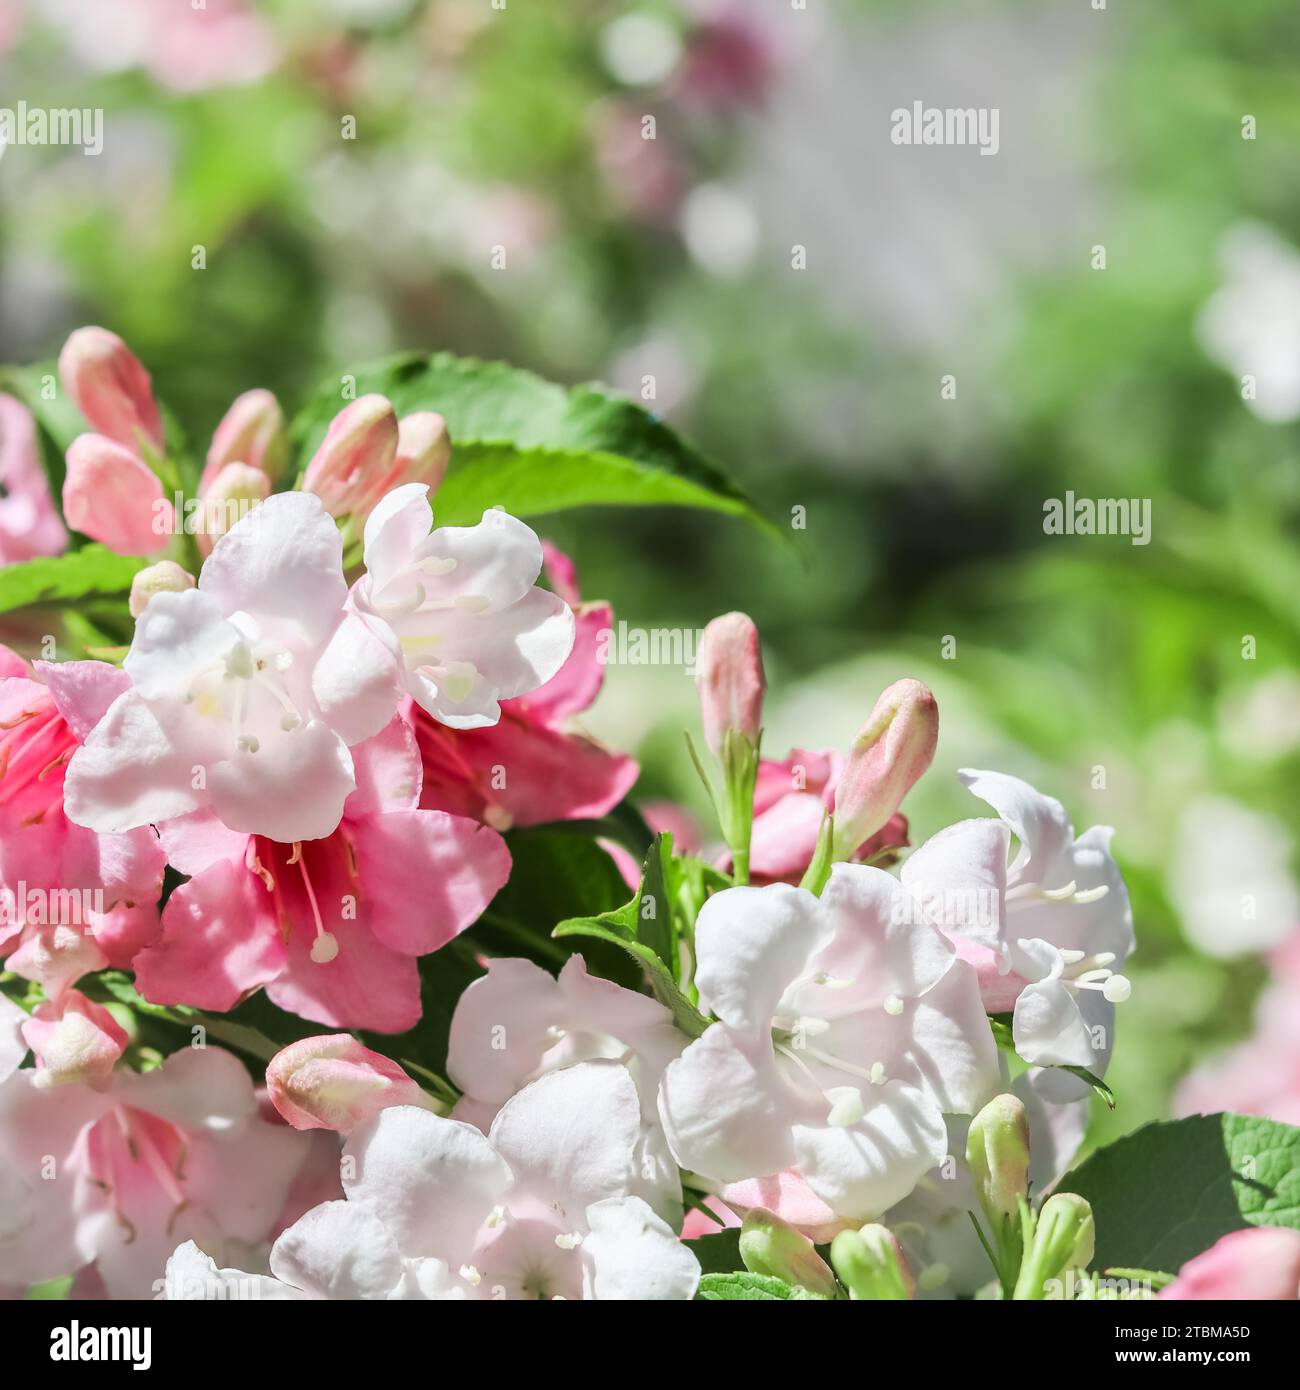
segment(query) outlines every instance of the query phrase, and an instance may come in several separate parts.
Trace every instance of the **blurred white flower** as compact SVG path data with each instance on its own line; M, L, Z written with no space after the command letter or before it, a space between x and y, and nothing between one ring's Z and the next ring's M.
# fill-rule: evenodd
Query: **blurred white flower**
M1288 866L1294 847L1284 825L1273 816L1255 812L1225 797L1201 797L1191 803L1179 823L1167 878L1168 895L1181 916L1186 936L1196 946L1212 956L1228 957L1269 949L1284 940L1300 916L1300 894Z
M1266 225L1242 222L1229 229L1220 243L1220 258L1226 272L1226 282L1206 303L1196 325L1197 336L1208 355L1236 375L1254 377L1255 389L1245 402L1258 417L1275 424L1300 419L1300 252Z

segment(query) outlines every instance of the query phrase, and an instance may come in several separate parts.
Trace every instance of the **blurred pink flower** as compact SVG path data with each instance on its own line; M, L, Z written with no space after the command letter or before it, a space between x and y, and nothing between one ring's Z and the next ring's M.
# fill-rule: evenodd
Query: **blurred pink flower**
M1232 1049L1197 1066L1182 1081L1175 1094L1173 1108L1174 1115L1211 1114L1226 1110L1238 1113L1260 1115L1282 1123L1300 1125L1300 931L1296 932L1270 956L1273 979L1257 1002L1253 1035Z
M0 566L44 555L58 555L67 548L68 536L55 505L41 461L34 418L24 405L11 396L0 394Z
M1183 1265L1176 1280L1158 1293L1160 1299L1175 1301L1230 1300L1235 1301L1300 1301L1300 1233L1284 1228L1254 1227L1233 1232L1221 1238L1207 1250Z

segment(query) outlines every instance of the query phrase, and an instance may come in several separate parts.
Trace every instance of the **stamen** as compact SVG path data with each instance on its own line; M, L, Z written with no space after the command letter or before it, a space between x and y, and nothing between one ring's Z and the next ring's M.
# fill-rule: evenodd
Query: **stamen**
M582 1235L576 1231L571 1233L563 1233L555 1235L555 1245L561 1250L572 1250L578 1247L582 1242Z
M845 1128L860 1122L866 1112L861 1092L858 1088L850 1086L838 1086L826 1089L824 1093L830 1105L826 1123L832 1127Z
M897 995L891 994L884 1000L883 1005L884 1011L891 1016L896 1017L902 1014L904 1010L904 1001Z
M293 842L294 857L289 864L298 863L315 922L316 936L310 949L310 957L315 964L328 964L338 957L340 946L337 937L325 928L305 861L302 857L300 842Z
M473 1286L478 1286L482 1281L482 1274L472 1265L467 1264L461 1266L459 1270L460 1277Z

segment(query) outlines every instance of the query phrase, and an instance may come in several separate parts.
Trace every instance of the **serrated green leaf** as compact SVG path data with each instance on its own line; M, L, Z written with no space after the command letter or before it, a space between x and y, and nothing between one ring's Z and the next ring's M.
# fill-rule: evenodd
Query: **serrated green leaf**
M446 418L453 443L451 467L436 496L439 524L473 524L493 505L525 518L586 505L678 505L710 509L747 518L773 530L737 485L708 457L640 407L594 386L566 388L507 365L440 353L429 357L409 354L368 365L353 372L356 395L377 392L390 398L399 416L421 410L435 410ZM312 456L332 419L344 405L338 380L322 385L292 425L300 468Z
M709 1301L787 1301L810 1297L805 1291L774 1276L741 1272L706 1274L701 1278L697 1299Z
M90 597L112 596L129 592L134 575L149 562L141 558L121 556L97 544L90 544L61 556L36 558L0 568L0 613L36 604L77 601Z
M1151 1124L1101 1149L1060 1182L1058 1189L1080 1194L1092 1204L1096 1228L1095 1267L1129 1267L1173 1271L1227 1233L1253 1225L1282 1226L1300 1230L1300 1129L1258 1117L1226 1113Z

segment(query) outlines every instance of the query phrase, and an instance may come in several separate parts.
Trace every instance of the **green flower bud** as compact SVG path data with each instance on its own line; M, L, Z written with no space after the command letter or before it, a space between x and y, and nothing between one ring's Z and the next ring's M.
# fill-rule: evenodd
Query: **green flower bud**
M840 1279L848 1289L851 1301L908 1301L914 1296L915 1284L896 1238L886 1227L870 1223L857 1231L844 1231L835 1237L831 1246L831 1262Z
M831 1300L839 1296L839 1290L833 1272L818 1253L813 1242L796 1229L767 1210L756 1207L745 1216L739 1241L740 1254L746 1269L752 1273L774 1276Z
M1040 1300L1044 1297L1044 1284L1068 1269L1084 1269L1091 1262L1094 1253L1095 1227L1090 1205L1084 1198L1072 1193L1057 1193L1048 1198L1038 1214L1032 1245L1026 1254L1014 1292L1015 1299Z
M1025 1107L1015 1095L1001 1094L986 1104L974 1118L968 1132L966 1156L982 1209L995 1231L1009 1222L1019 1222L1019 1201L1028 1194L1029 1133Z

